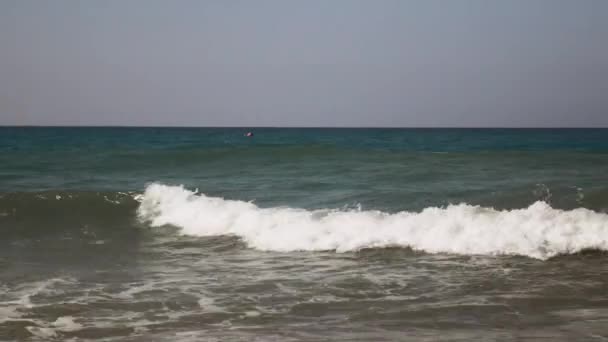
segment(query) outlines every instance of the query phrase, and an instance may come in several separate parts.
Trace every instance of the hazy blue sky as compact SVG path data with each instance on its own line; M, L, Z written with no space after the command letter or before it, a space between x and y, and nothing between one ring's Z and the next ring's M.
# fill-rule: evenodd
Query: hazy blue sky
M132 0L66 1L0 0L0 124L72 125L321 126L608 126L608 1L604 0L367 0L228 0L206 1Z

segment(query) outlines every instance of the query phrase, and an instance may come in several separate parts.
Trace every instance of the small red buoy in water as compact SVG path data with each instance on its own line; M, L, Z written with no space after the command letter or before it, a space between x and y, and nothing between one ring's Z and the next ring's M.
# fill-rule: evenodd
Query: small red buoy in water
M248 137L252 137L255 135L251 132L248 132L244 135Z

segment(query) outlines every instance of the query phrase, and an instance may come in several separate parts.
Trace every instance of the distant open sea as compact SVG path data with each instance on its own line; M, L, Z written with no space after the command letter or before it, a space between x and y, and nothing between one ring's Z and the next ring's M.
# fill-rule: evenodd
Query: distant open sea
M307 128L126 128L0 127L0 340L50 341L54 340L161 341L608 341L608 129L367 129Z

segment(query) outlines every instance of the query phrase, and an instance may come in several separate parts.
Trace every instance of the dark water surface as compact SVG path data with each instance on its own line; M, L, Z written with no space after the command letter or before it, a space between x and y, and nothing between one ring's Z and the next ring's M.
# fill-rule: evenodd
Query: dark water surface
M244 138L245 128L0 128L0 340L217 341L489 341L600 341L608 339L608 129L254 129L255 137Z

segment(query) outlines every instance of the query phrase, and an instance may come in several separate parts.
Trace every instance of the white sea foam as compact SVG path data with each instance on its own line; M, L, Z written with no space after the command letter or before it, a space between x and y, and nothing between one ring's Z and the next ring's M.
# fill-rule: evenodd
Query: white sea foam
M451 205L445 208L430 207L418 212L401 212L392 214L376 211L307 210L290 208L260 208L252 203L210 197L176 186L150 184L138 199L141 203L138 209L139 218L153 226L172 225L180 227L183 234L200 236L223 235L235 235L243 239L250 247L262 250L283 252L296 251L334 250L338 252L354 251L364 248L402 246L431 253L480 254L494 255L501 254L523 255L540 259L545 259L560 254L574 253L587 249L608 250L608 215L581 208L568 211L554 209L544 202L536 202L527 208L501 211L467 204Z
M82 329L83 326L81 324L74 322L74 318L71 316L65 316L55 319L57 320L51 324L58 330L66 332L75 331Z

